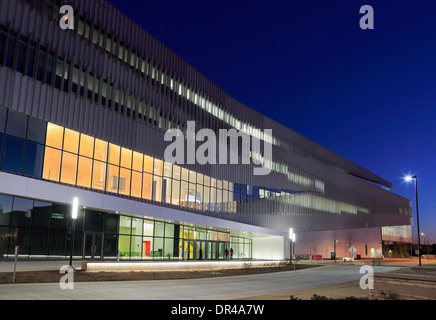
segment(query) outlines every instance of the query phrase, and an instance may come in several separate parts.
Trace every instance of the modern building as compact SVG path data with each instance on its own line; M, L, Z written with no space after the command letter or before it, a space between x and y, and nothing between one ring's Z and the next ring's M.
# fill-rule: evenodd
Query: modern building
M75 259L132 260L182 260L225 259L225 249L233 249L235 259L286 259L290 254L288 231L291 226L296 234L295 253L317 253L329 257L336 243L337 256L347 256L348 247L354 245L361 256L374 256L381 253L383 241L411 242L411 205L409 200L393 193L391 183L237 101L106 1L13 0L0 2L0 254L3 259L12 257L18 244L19 258L68 259L74 238L73 254ZM252 152L250 164L178 164L165 161L165 149L170 143L163 138L168 129L177 128L186 134L188 121L195 121L196 129L235 129L272 146L272 160L262 162L271 172L267 175L252 174L260 155ZM74 8L74 30L60 28L60 6L68 4ZM79 213L73 228L72 203L76 196L79 200Z

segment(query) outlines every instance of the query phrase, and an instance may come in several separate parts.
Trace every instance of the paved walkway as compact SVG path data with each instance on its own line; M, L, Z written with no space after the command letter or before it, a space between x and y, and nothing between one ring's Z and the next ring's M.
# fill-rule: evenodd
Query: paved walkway
M74 283L74 289L61 289L59 283L43 284L14 284L0 285L0 300L121 300L223 300L243 298L252 296L314 288L357 280L363 276L360 272L360 266L350 265L331 264L320 267L294 271L242 276L178 280L129 281L121 282L82 282ZM374 272L389 272L399 268L391 267L375 266Z

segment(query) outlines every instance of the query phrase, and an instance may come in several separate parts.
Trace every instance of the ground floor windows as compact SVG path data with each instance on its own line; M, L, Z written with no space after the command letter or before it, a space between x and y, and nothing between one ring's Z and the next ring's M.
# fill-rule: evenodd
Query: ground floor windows
M187 225L124 214L105 212L93 209L80 208L73 232L70 206L11 196L0 195L0 259L13 257L15 246L19 245L19 258L56 259L68 259L70 254L70 246L74 237L73 255L75 259L100 260L214 260L227 258L225 253L233 249L234 253L233 258L251 258L251 239L232 236L230 230L221 231L197 227L193 225Z

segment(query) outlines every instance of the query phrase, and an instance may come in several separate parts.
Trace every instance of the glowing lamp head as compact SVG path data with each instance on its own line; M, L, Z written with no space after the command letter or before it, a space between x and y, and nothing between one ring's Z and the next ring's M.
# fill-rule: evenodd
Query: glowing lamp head
M72 219L77 219L78 211L78 203L79 201L77 197L75 197L73 198L72 215Z
M412 176L407 176L403 179L407 182L409 182L413 179Z
M293 228L290 228L289 231L289 239L292 240L293 238Z

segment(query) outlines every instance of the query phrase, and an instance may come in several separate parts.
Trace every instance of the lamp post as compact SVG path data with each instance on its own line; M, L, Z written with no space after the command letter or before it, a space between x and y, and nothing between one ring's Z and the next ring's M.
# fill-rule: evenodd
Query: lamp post
M421 268L421 251L420 238L419 219L418 200L418 193L417 180L417 176L415 175L413 176L407 176L405 179L406 182L408 182L414 179L415 185L416 206L417 218L417 223L418 241L418 249L419 265Z
M336 262L336 243L339 241L335 239L334 242L334 254L335 264Z
M293 228L290 228L289 231L290 248L290 264L292 263L293 249Z
M423 232L421 232L421 236L423 236L423 246L426 248L425 233ZM427 253L428 255L428 252Z
M293 254L295 254L294 250L294 246L296 239L296 235L294 232L292 235L292 245L293 249L292 247ZM296 268L296 257L294 257L294 271Z
M73 250L74 246L75 234L75 229L76 221L78 213L78 203L79 201L77 197L75 197L74 199L73 197L72 214L72 238L70 252L70 267L72 267Z

